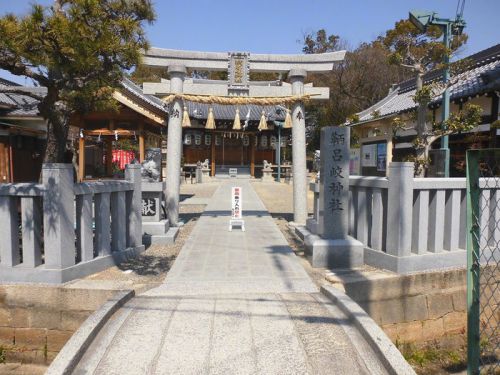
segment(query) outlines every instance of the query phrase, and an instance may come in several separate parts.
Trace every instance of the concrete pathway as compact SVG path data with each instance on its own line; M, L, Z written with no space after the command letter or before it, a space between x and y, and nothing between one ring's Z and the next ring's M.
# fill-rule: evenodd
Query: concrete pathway
M383 374L384 370L371 349L338 309L321 295L300 264L249 182L244 180L228 180L219 187L195 227L163 284L133 299L116 313L96 338L78 365L75 374L337 374ZM230 212L230 191L233 184L243 187L243 211L247 232L238 230L228 231Z

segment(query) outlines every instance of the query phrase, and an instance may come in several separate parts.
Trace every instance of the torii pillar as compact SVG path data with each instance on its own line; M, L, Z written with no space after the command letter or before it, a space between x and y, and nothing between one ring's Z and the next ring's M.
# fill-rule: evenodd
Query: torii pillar
M294 223L300 225L305 225L308 215L307 204L307 179L306 156L305 116L304 106L303 102L295 102L292 107L292 146L293 162L292 166L293 170L293 195ZM292 94L298 96L304 94L304 81L307 75L306 71L302 69L292 69L289 73L289 77L292 88Z
M179 210L180 182L180 174L182 151L182 132L181 119L183 108L181 99L175 99L172 103L168 124L168 130L167 149L168 155L167 159L166 182L166 189L165 193L166 201L167 216L170 225L178 226ZM184 80L186 73L186 67L181 65L172 65L168 67L168 72L170 76L171 93L183 93Z

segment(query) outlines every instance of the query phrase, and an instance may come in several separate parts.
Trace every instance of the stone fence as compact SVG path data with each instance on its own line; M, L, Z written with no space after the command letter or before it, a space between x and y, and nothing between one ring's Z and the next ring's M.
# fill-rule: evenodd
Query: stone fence
M44 164L42 170L42 183L0 184L0 282L28 282L61 283L97 272L122 261L144 250L142 242L141 199L141 174L140 165L127 165L125 173L126 181L106 181L74 183L74 174L72 165L64 164Z
M401 273L451 267L461 267L466 265L466 178L413 178L413 163L392 163L389 168L389 177L350 176L349 181L349 211L348 234L364 244L364 263L373 266ZM500 229L494 225L500 218L500 211L497 207L494 212L489 209L491 200L499 201L499 190L483 190L480 206L483 213L481 220L485 223L489 223L490 233L482 233L482 241L500 242ZM313 233L317 233L317 220L319 213L319 185L312 182L310 189L315 192L314 215L307 223L307 229ZM481 185L487 185L482 178Z

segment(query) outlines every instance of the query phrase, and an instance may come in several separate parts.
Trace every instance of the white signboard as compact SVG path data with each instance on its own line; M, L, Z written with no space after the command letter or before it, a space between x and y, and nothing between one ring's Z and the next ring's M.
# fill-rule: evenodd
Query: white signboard
M241 187L232 187L232 214L231 218L233 219L237 219L238 220L242 218L242 191Z
M229 176L232 177L237 177L237 168L229 168Z
M231 219L229 225L229 231L232 231L233 226L240 226L243 232L244 230L245 232L244 221L242 218L242 187L232 187L232 196L231 215Z
M361 152L361 166L366 167L375 167L377 166L376 161L377 148L377 144L371 144L367 145L362 145Z
M356 149L350 149L350 175L360 175L360 151L362 151L358 148L354 148Z

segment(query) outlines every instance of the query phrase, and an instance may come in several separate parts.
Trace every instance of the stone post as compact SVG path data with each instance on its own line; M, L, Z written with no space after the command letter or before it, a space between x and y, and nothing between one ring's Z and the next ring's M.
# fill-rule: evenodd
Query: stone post
M295 102L292 107L292 142L293 164L293 195L294 217L294 222L299 225L305 225L307 217L307 182L306 159L305 115L304 105L303 102ZM292 69L289 73L290 82L291 82L293 95L303 95L304 91L304 80L307 74L306 70L298 69Z
M324 127L321 131L321 139L320 144L321 150L319 192L319 206L318 233L321 237L331 239L346 239L348 235L348 212L349 190L349 163L350 155L349 151L350 127Z
M46 190L43 197L44 246L45 252L45 267L48 269L60 269L69 267L75 265L75 232L74 228L75 214L74 173L72 164L63 164L51 163L42 165L42 182Z
M389 174L387 221L387 231L386 250L387 254L398 256L411 256L412 232L413 191L414 164L410 162L394 162L389 165Z
M141 173L141 165L137 164L127 164L125 171L125 179L134 184L134 187L132 191L127 193L127 247L132 248L136 248L142 245L142 214L141 199L142 191L141 186L142 182Z
M364 245L348 235L349 191L350 127L324 127L321 131L321 149L318 214L317 233L305 236L305 244L307 249L312 255L312 267L343 268L356 267L362 265L364 260Z
M180 170L182 151L182 128L181 123L183 111L183 105L182 100L177 99L172 102L172 108L169 115L168 128L167 153L166 191L165 191L167 215L170 225L175 226L178 224L180 183ZM169 66L168 71L170 77L171 93L182 93L184 80L186 73L186 68L183 66Z

